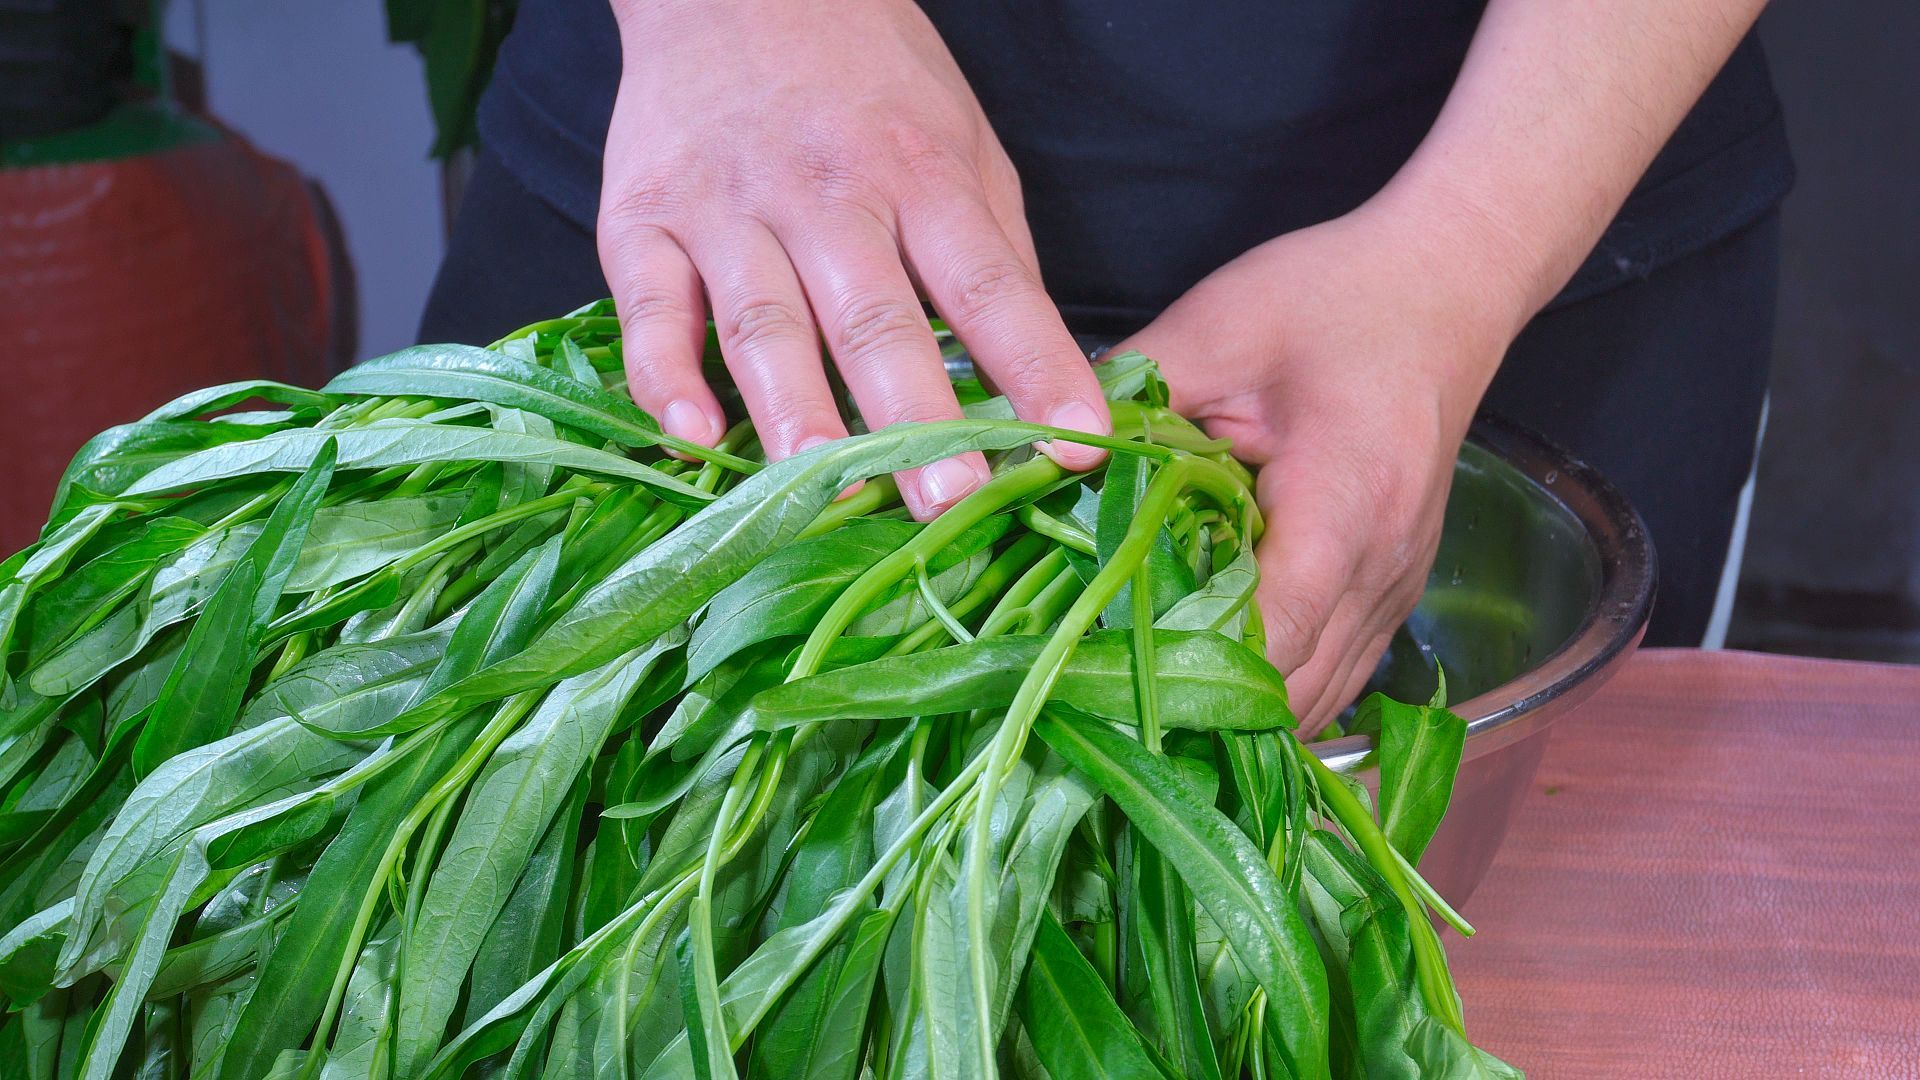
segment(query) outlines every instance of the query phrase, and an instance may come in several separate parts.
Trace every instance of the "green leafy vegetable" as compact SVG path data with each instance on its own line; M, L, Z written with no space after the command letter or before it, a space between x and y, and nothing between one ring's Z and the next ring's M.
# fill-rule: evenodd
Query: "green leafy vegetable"
M957 384L967 420L885 428L768 464L744 422L715 449L681 444L618 393L619 324L606 303L530 327L489 348L426 345L358 366L319 392L254 381L194 393L89 442L66 475L39 543L0 564L0 1054L5 1076L314 1080L575 1077L1112 1077L1512 1076L1469 1042L1428 911L1463 926L1414 869L1446 808L1465 728L1443 705L1364 704L1379 732L1380 814L1295 740L1284 680L1262 657L1254 598L1260 513L1229 449L1171 412L1151 361L1129 354L1099 367L1117 422L1102 469L1070 476L1032 447L1071 434L1023 423L976 382ZM886 475L971 450L988 454L994 479L934 521L911 522Z

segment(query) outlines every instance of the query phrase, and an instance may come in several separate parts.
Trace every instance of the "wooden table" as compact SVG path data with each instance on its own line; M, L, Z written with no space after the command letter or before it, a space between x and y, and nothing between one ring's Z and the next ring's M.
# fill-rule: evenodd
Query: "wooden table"
M1529 799L1485 880L1464 911L1480 935L1448 942L1474 1040L1538 1078L1920 1078L1920 668L1683 650L1643 651L1594 699L1556 726Z

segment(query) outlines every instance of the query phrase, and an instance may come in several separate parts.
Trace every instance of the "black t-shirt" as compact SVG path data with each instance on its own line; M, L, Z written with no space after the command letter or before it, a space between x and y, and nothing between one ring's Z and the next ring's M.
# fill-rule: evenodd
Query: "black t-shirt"
M1190 5L1114 0L932 1L923 4L970 81L1019 174L1046 282L1072 323L1112 329L1149 318L1207 273L1266 239L1349 211L1382 187L1428 131L1459 69L1484 5L1476 0L1342 0L1281 4L1234 0ZM1557 304L1591 295L1698 250L1756 220L1784 196L1794 175L1778 104L1757 40L1744 41L1666 146ZM568 217L590 228L597 205L601 152L619 71L620 45L606 0L524 0L479 113L481 139L523 184Z

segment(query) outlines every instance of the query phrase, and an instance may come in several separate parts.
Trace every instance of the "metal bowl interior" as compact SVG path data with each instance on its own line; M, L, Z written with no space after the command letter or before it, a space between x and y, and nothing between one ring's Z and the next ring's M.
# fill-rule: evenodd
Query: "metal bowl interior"
M1655 583L1654 554L1643 523L1622 495L1593 469L1515 425L1483 416L1457 463L1437 559L1420 603L1383 661L1374 686L1404 700L1424 700L1433 691L1435 662L1444 667L1453 708L1467 720L1469 735L1448 815L1422 860L1421 869L1435 887L1456 903L1463 902L1483 877L1536 773L1552 722L1587 698L1637 646L1650 613ZM1317 753L1335 767L1358 771L1371 787L1370 737L1353 736L1312 744Z

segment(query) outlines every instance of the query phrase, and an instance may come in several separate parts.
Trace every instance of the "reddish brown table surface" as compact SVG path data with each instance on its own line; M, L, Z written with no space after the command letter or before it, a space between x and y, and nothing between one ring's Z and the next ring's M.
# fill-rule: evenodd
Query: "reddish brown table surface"
M1638 654L1594 699L1556 725L1533 789L1493 867L1464 912L1481 933L1449 947L1474 1040L1537 1077L1920 1077L1920 668L1659 649Z

